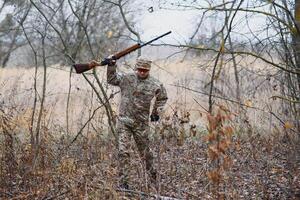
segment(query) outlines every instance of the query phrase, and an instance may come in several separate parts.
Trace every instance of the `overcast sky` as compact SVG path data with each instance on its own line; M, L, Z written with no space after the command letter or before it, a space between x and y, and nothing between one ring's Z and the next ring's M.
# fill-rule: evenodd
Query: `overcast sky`
M143 40L148 40L152 38L157 35L170 31L172 31L172 34L162 40L162 41L175 43L179 41L184 41L188 39L192 32L194 28L196 23L195 24L198 15L197 11L174 11L158 9L154 9L152 13L146 11L142 17L138 25L142 28L143 32L142 36Z
M134 27L134 29L141 33L142 41L147 41L157 36L169 31L172 31L172 34L167 36L160 40L160 42L164 42L176 44L188 42L189 38L193 33L197 24L200 20L201 15L201 11L195 9L187 11L171 10L161 9L161 7L168 7L165 5L169 5L168 0L161 1L155 0L146 0L148 1L137 0L135 5L129 8L136 13L137 27ZM235 24L235 32L240 33L248 33L248 25L251 27L252 31L258 30L265 25L265 18L261 16L255 16L248 17L249 21L247 26L244 19L246 13L239 13L236 17ZM220 26L225 22L216 18L205 17L205 22L200 30L199 34L209 37L211 34L213 28L215 28L217 32ZM3 19L5 11L0 15L0 20ZM178 7L173 7L173 9L178 9ZM5 8L8 12L9 7ZM200 5L204 7L204 3Z
M158 5L157 1L150 0L138 5L141 13L142 13L141 18L137 20L138 22L138 28L142 30L142 40L146 41L154 37L170 30L172 31L172 34L162 40L163 42L180 43L188 42L189 38L193 33L197 25L200 20L202 12L196 9L187 11L172 10L160 9L160 5ZM239 12L235 17L233 25L234 29L233 28L232 38L238 40L247 39L240 36L243 34L249 34L249 27L254 33L257 32L257 36L265 37L264 33L260 33L260 30L265 28L266 19L265 16L259 15L254 15L247 13L243 12ZM218 31L224 23L224 17L210 17L209 13L205 18L204 22L198 34L209 37L211 34L214 28ZM258 9L269 12L268 8L270 7L266 6ZM150 7L154 8L149 11Z

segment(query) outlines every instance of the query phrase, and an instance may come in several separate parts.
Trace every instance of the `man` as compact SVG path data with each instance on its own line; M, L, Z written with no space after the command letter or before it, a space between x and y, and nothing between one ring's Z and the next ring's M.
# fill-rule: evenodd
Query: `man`
M117 66L115 60L110 59L107 69L107 82L112 85L121 87L121 102L119 108L119 114L117 124L117 130L119 137L118 148L120 187L127 189L129 188L128 183L128 179L130 163L130 157L129 153L131 136L133 137L137 146L140 156L145 162L147 171L150 173L150 180L155 183L157 174L153 164L153 155L149 147L149 115L152 122L153 121L158 121L163 108L167 101L167 95L166 90L162 84L156 79L150 76L151 62L149 59L138 58L135 65L135 73L121 74L116 71ZM150 113L151 101L155 98L151 115ZM95 66L100 64L93 60L90 64Z

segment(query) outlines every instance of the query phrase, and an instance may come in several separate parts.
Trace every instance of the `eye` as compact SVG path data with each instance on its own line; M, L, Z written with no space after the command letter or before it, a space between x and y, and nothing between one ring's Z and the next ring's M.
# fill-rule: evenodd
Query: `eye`
M142 73L145 73L149 71L145 69L144 69L139 69L138 71Z

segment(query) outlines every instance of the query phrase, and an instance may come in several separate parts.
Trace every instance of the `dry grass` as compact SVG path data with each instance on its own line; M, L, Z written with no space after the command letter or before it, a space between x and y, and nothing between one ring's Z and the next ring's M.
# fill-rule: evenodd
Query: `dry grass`
M69 144L93 111L100 105L91 89L81 75L72 74L69 117L69 134L66 130L66 106L69 83L69 75L67 71L49 68L47 77L46 104L42 120L40 154L36 168L32 169L34 150L30 143L30 125L34 93L33 84L34 69L14 68L16 69L0 69L0 100L1 160L0 197L6 199L122 199L124 195L116 190L117 180L117 168L116 149L109 134L104 110L99 109L91 121L74 144ZM232 159L232 165L225 171L218 189L228 199L295 199L300 186L299 171L300 161L295 134L290 127L283 129L281 124L268 113L270 107L282 120L289 120L288 116L281 114L281 103L269 98L279 91L271 89L275 81L266 81L265 76L259 76L249 71L255 69L256 74L261 68L258 63L249 66L250 61L240 61L240 68L250 67L241 71L241 88L243 101L265 111L245 107L248 122L239 123L241 118L238 112L237 104L221 100L216 100L218 104L223 104L231 111L232 119L229 123L235 130L231 143L226 154ZM199 61L162 63L158 62L152 73L166 85L170 98L163 123L158 125L152 125L151 134L151 144L156 156L156 164L160 172L160 194L185 199L214 199L213 182L206 176L212 166L209 161L208 150L209 144L205 139L208 132L206 128L207 123L205 108L207 109L207 96L196 93L173 85L179 85L207 93L210 72L207 61L203 58ZM133 144L132 157L131 184L134 190L143 191L148 194L156 194L156 190L150 186L145 170ZM215 94L235 100L235 83L232 71L224 67L217 82ZM38 84L38 93L41 95L42 69L39 69ZM99 76L105 84L105 69L98 69ZM117 109L118 95L111 102L115 111ZM116 92L117 88L108 87L107 94ZM131 199L141 199L138 195L131 194ZM273 73L272 70L264 69L264 73ZM175 110L179 116L174 115Z

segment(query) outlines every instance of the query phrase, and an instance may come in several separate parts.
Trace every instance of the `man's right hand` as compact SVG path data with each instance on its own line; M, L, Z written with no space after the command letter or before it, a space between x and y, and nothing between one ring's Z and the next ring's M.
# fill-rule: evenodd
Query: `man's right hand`
M116 60L114 56L115 55L111 55L109 56L105 59L107 63L108 66L114 66L116 64Z

